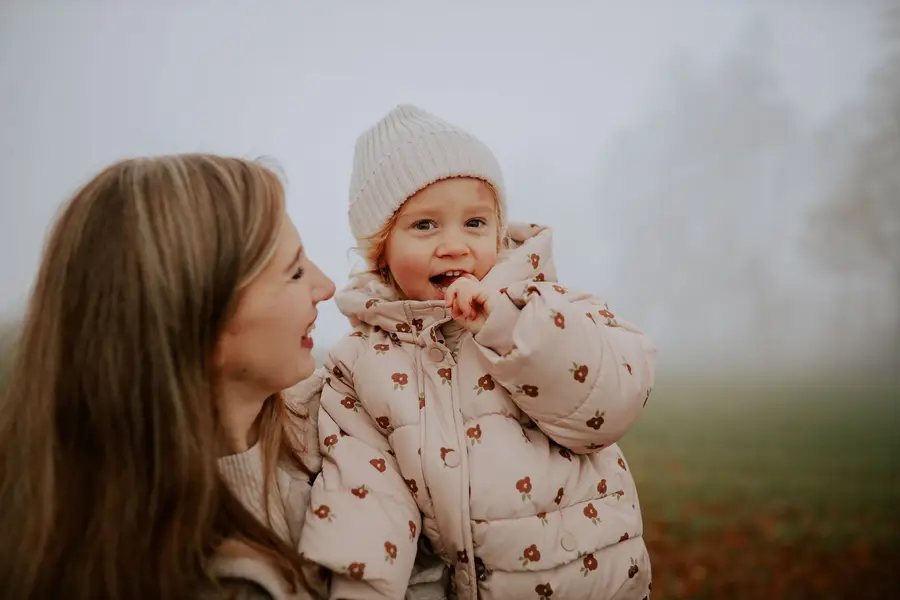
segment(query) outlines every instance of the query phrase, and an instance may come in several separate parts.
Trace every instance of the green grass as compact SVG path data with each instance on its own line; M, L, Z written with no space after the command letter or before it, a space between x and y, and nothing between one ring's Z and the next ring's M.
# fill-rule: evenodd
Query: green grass
M680 385L663 383L656 388L643 418L621 443L637 481L655 573L654 597L731 598L783 598L877 597L888 580L897 585L900 565L900 394L896 389L847 385Z

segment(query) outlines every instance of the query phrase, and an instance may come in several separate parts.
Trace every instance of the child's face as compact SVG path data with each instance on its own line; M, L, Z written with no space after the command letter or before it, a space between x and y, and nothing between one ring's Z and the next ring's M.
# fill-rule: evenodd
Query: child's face
M444 298L444 291L459 274L470 274L481 280L496 263L499 247L499 227L496 198L488 184L476 178L452 178L435 182L413 195L402 207L386 242L384 260L392 275L406 297L412 300L439 300Z

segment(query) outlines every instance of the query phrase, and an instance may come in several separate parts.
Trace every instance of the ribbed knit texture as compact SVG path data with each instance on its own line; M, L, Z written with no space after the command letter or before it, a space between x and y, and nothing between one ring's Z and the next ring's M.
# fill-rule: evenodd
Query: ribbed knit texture
M289 542L299 535L299 531L291 532L285 512L285 506L304 506L308 503L309 485L305 481L294 487L290 475L282 468L277 469L276 474L279 490L270 490L269 501L269 513L267 517L263 499L263 473L261 453L258 444L245 452L220 458L218 462L219 471L231 490L248 510L262 523L267 523L278 536Z
M506 202L501 168L493 153L477 138L464 130L412 105L399 105L358 137L355 148L350 188L348 217L353 235L359 243L378 232L408 198L431 183L451 177L474 177L490 183L498 193L501 227L506 223Z

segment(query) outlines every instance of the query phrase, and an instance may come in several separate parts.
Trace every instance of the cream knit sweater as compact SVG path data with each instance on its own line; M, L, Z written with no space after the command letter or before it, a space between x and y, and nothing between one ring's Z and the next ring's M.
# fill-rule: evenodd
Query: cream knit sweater
M276 471L277 493L270 494L268 517L264 505L262 459L258 445L242 453L223 457L218 462L220 473L233 492L249 511L263 523L268 523L272 530L285 541L296 547L309 504L310 482L305 474L288 465L280 465ZM224 581L227 587L237 592L240 600L309 600L310 596L304 590L292 595L279 574L262 558L243 544L227 542L213 562L213 572ZM321 463L318 447L316 420L320 393L325 373L320 369L309 378L285 392L285 399L295 407L304 418L299 424L301 431L300 440L303 446L300 451L313 474L319 471Z
M264 508L261 452L257 445L245 452L221 458L218 462L220 473L233 492L249 511L287 542L297 547L301 530L309 508L311 483L305 474L287 465L281 465L276 472L278 493L270 495L268 519ZM279 574L261 557L246 545L228 541L213 562L213 571L236 596L234 600L311 600L310 595L302 590L292 594ZM326 373L320 368L311 377L285 392L285 398L304 417L300 423L301 454L311 472L318 473L322 463L318 445L317 419L320 394ZM412 572L405 600L446 600L447 569L437 558L423 552L418 556ZM319 584L315 572L306 573L308 580Z

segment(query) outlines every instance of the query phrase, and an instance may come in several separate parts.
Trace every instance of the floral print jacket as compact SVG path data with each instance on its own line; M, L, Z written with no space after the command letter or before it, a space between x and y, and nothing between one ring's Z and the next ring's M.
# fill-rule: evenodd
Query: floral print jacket
M464 332L454 353L446 345L441 328L451 317L440 301L398 301L379 283L346 289L337 296L338 307L354 324L354 331L330 351L318 422L323 465L314 485L300 545L306 557L334 571L331 598L404 598L421 533L451 569L451 592L461 599L641 599L650 595L650 564L642 538L642 520L635 483L617 443L646 407L654 381L656 349L641 331L619 319L601 299L559 286L552 257L552 231L536 225L512 224L509 231L512 244L484 280L492 294L492 313L476 337Z

